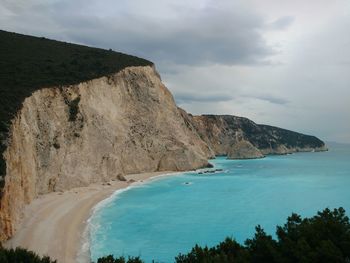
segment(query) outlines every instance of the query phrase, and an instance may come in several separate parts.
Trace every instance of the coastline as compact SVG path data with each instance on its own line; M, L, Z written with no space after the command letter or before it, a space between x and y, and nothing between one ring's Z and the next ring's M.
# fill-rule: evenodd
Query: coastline
M96 183L85 187L74 188L64 192L54 192L41 195L31 203L25 207L24 215L21 224L18 228L15 235L3 244L4 247L9 248L21 247L33 251L41 256L48 256L59 263L90 263L89 245L88 242L89 220L94 212L102 207L117 195L131 187L135 187L163 177L176 175L186 173L186 171L177 172L171 171L164 171L160 172L153 172L125 175L126 181L113 181ZM200 172L202 169L196 170ZM274 156L274 154L267 156Z
M16 234L3 245L8 248L15 247L21 247L26 248L35 252L42 256L47 255L54 259L59 263L76 263L78 259L81 262L89 262L90 258L86 247L84 252L82 247L89 219L98 204L113 197L115 192L120 190L139 185L141 183L164 176L178 174L180 172L152 172L148 173L125 175L126 181L113 181L106 183L99 183L84 187L75 188L64 192L54 192L40 196L30 204L26 206L22 223L18 228ZM131 179L134 183L128 183Z

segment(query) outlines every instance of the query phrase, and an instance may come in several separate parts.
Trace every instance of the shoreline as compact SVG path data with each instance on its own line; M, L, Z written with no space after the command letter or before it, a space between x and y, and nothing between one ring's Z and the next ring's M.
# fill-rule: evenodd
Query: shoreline
M11 248L20 247L25 248L34 252L41 256L49 256L53 260L57 260L57 263L90 263L90 249L88 241L89 220L96 210L104 206L103 202L108 201L129 188L133 188L163 177L179 175L190 171L163 171L161 172L153 172L125 175L126 181L114 181L95 183L88 186L75 188L61 192L54 192L38 196L38 197L25 207L21 225L18 226L16 233L12 238L2 244L6 248Z
M113 198L121 192L126 190L130 187L135 187L142 184L161 177L179 174L184 172L155 172L126 175L127 181L114 181L103 183L97 183L89 186L76 188L63 192L54 192L40 196L25 207L22 223L18 228L15 235L3 244L7 248L22 247L33 251L41 256L48 255L52 259L57 260L57 263L63 263L90 262L89 250L89 246L84 242L87 237L89 219L93 214L95 209L99 209L99 204ZM135 180L131 184L129 180Z

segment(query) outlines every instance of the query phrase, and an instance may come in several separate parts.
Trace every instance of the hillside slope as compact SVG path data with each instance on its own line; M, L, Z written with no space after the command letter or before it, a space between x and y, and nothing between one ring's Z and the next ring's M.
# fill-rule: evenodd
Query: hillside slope
M216 155L228 155L228 158L235 159L260 158L270 154L284 154L302 151L321 151L326 150L324 142L314 136L307 135L279 128L266 125L259 125L246 118L229 115L207 115L195 116L189 115L189 120L196 129L201 138L206 142Z

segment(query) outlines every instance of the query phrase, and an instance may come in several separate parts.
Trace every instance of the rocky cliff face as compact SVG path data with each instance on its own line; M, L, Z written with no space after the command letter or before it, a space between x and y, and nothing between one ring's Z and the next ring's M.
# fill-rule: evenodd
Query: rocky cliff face
M253 158L260 158L267 154L281 154L298 151L325 150L324 143L315 137L264 125L258 125L247 119L228 115L218 116L213 115L193 116L176 107L173 97L162 83L158 74L152 66L126 68L112 75L91 80L75 85L45 88L36 90L31 96L26 98L20 110L12 121L8 146L4 154L6 165L6 174L4 186L1 192L0 209L0 241L11 237L21 219L23 207L39 195L55 191L63 191L74 187L85 186L93 183L120 179L125 174L167 170L178 171L190 170L207 166L208 160L216 155L227 155L232 159Z
M207 159L213 156L213 152L194 130L189 128L175 104L172 96L162 83L154 68L148 67L130 67L108 77L104 77L71 86L45 88L37 91L25 100L21 109L12 123L9 146L5 152L5 158L7 166L7 173L0 203L0 240L6 239L12 235L21 216L21 212L24 206L39 195L54 191L62 191L75 187L88 185L92 183L113 180L124 174L166 170L179 171L195 169L208 165Z
M270 154L284 154L302 151L321 151L326 150L325 144L320 140L314 136L310 136L279 128L265 125L259 125L248 119L229 115L208 115L196 116L188 115L188 119L195 128L200 136L214 151L216 155L226 155L232 159L260 158Z

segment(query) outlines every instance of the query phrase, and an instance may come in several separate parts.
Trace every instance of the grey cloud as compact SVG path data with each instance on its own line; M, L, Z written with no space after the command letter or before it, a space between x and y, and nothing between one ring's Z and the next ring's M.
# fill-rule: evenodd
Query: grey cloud
M295 19L295 17L291 16L284 16L282 17L281 17L268 24L267 26L269 29L278 30L283 30L291 26Z
M289 103L289 100L282 98L276 97L269 95L255 95L251 96L246 96L248 97L261 100L266 101L273 104L284 105Z
M33 28L33 25L37 25L35 18L37 14L41 14L41 10L47 10L49 24L44 22L47 27L46 32L51 37L50 23L55 23L55 31L59 32L59 36L55 36L56 39L66 38L66 40L100 47L109 48L147 58L157 63L162 62L170 62L183 65L202 65L219 64L234 65L263 63L270 55L274 54L274 50L267 45L260 32L264 28L265 22L260 16L254 13L243 12L239 6L220 5L214 7L210 5L204 8L175 10L170 18L161 20L129 12L121 12L111 16L106 16L90 13L84 13L81 9L94 2L88 1L84 2L80 1L61 1L47 2L43 8L36 8L37 5L29 5L25 10L13 8L21 18L21 27ZM118 4L112 3L111 9L118 8ZM15 20L7 23L17 23Z
M273 54L273 50L267 46L258 31L262 23L254 17L244 17L234 14L217 10L213 14L203 13L193 14L193 17L184 17L179 21L171 21L166 25L162 25L142 18L128 17L127 21L117 21L115 26L111 26L108 21L100 21L101 25L95 28L90 27L86 30L79 30L71 34L67 32L71 37L83 42L91 43L95 45L111 46L116 49L148 58L154 61L171 61L172 63L189 65L218 64L253 64L260 63L268 56ZM138 21L136 28L130 29L127 24L134 21ZM70 21L65 27L69 27L78 22ZM246 23L246 19L250 19L254 22ZM106 28L102 32L101 28Z
M229 95L230 94L218 93L213 94L209 93L204 93L199 90L197 93L183 92L174 92L174 96L178 104L179 103L186 103L209 102L224 102L242 99L256 99L268 102L272 104L283 105L290 103L290 101L284 98L278 97L271 95L255 95L257 94L247 95L240 92L235 92L235 96Z
M175 93L174 96L176 100L176 102L180 104L184 103L203 102L214 102L229 101L233 99L233 97L229 95L223 94L202 94L184 93Z

